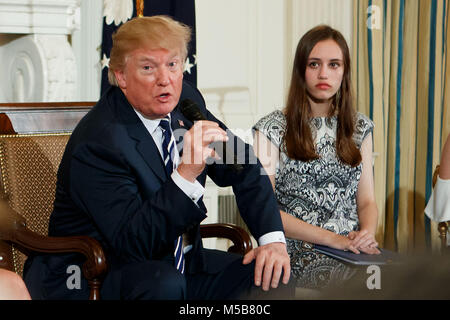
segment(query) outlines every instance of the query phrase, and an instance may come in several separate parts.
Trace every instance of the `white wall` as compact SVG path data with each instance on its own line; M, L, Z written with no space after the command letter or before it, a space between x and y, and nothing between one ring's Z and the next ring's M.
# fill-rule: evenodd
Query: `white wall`
M293 58L298 41L303 34L313 26L323 23L329 24L342 32L351 46L352 9L352 0L275 0L196 0L197 38L197 54L198 86L204 96L211 111L238 135L250 142L252 141L249 129L259 118L275 109L281 109L284 105L286 92L289 84Z
M248 129L264 112L277 106L282 106L284 93L284 75L283 62L285 54L284 36L284 1L258 0L196 0L197 34L197 53L198 87L204 95L209 107L214 114L233 129Z
M80 28L73 32L71 40L74 53L77 65L77 101L97 101L100 96L101 74L101 67L100 62L103 20L103 1L99 0L80 0Z
M341 32L346 39L351 49L352 36L353 12L352 0L286 0L288 16L287 15L290 33L287 41L290 47L287 51L291 54L288 58L290 65L298 42L302 35L315 26L321 24L327 24Z

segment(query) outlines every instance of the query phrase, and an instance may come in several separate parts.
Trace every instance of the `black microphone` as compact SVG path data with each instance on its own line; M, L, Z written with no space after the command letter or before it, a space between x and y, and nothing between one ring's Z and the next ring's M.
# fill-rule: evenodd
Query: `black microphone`
M196 103L189 99L184 99L179 106L181 113L188 119L193 122L203 120L208 120L205 116L200 110ZM215 150L224 161L226 160L226 153L230 151L233 156L233 163L227 165L231 167L237 171L241 171L244 167L238 163L236 155L227 145L227 143L219 142L214 142L213 144Z

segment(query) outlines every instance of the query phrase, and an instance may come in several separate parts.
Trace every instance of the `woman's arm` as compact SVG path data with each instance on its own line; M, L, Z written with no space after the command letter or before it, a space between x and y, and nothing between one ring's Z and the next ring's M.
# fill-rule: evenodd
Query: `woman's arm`
M442 179L450 179L450 134L449 134L444 145L441 155L440 166L439 173L439 177Z
M287 237L304 241L315 244L323 245L342 250L349 250L355 253L360 253L356 246L354 246L352 240L345 236L340 235L320 227L314 226L285 212L280 210L282 220L285 231Z
M375 239L375 235L377 226L378 211L375 199L374 188L372 158L372 134L369 134L364 140L361 147L362 165L362 172L360 181L358 186L357 197L357 205L360 227L360 232L355 232L350 234L350 238L353 238L357 247L364 251L364 248L374 248L378 245Z

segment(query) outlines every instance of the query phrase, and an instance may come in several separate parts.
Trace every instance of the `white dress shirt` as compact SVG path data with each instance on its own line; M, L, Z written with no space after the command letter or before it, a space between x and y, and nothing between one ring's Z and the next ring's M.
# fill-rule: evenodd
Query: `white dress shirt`
M205 189L197 180L193 183L183 178L176 170L181 160L175 143L172 156L174 167L171 177L175 184L189 197L197 204L198 200L204 195ZM160 153L161 157L163 157L162 145L163 139L163 132L159 125L161 119L157 119L153 120L145 118L142 114L135 110L136 113L141 120L148 131L151 135ZM258 239L258 243L260 246L275 242L279 242L286 243L285 237L283 231L274 231L263 235ZM190 250L192 246L190 245L184 247L184 253ZM171 138L174 139L173 133ZM170 120L170 113L169 115L168 114Z
M450 179L441 179L438 175L437 181L427 204L425 211L426 215L432 220L438 222L450 221ZM447 246L450 246L450 229L447 233Z
M174 167L171 177L177 186L189 197L196 203L203 196L205 189L197 180L193 183L185 179L180 175L176 169L180 162L180 158L176 144L175 140L175 146L172 151L171 157ZM140 113L135 110L137 114L142 121L144 125L151 135L160 153L161 157L163 157L162 142L163 144L163 133L162 129L159 125L161 119L157 119L153 120L143 117ZM172 133L172 139L175 139ZM170 120L170 113L169 118Z
M450 179L441 179L438 175L436 184L433 190L426 207L425 210L426 215L432 220L437 222L450 221Z

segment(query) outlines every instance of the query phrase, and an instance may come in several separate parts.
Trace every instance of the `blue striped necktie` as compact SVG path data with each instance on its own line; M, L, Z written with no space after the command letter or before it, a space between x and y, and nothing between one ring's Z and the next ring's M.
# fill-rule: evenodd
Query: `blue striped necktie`
M166 171L169 177L173 171L173 166L172 155L175 144L175 140L172 137L172 133L170 127L170 120L168 116L164 117L166 118L161 119L159 125L162 129L163 133L163 141L162 143L163 159ZM179 270L182 274L184 273L185 265L183 250L183 245L182 234L175 241L175 251L174 249L175 265L176 269Z

